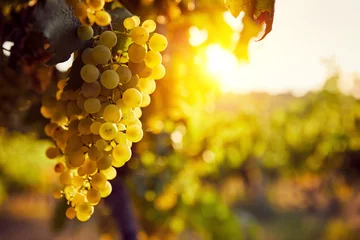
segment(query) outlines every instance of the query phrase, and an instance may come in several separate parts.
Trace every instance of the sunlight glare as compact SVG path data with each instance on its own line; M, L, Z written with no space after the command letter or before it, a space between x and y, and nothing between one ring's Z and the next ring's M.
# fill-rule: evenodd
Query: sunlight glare
M205 42L206 41L208 37L208 33L206 29L203 29L201 30L195 26L191 26L189 29L189 36L190 34L189 41L190 45L195 46L193 47L198 46Z
M234 31L239 32L242 30L243 26L241 19L244 17L244 13L242 11L240 14L237 18L234 18L230 12L231 11L226 11L223 16L224 18L224 20Z
M237 59L235 55L221 47L220 45L216 44L212 44L207 47L206 52L206 65L210 73L214 74L219 81L222 89L225 90L231 88L234 84L238 75L239 71L238 71L240 66Z
M70 57L67 61L60 63L59 62L56 66L56 69L61 72L65 72L69 70L68 69L71 67L74 60L74 53L72 53Z

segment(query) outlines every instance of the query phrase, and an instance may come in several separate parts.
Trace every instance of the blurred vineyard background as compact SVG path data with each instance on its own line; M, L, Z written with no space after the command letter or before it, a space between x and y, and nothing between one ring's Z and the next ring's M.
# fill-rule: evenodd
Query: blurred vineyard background
M360 197L359 193L360 153L360 122L359 79L355 76L345 81L352 81L352 91L344 93L338 85L343 80L340 69L331 64L323 67L330 69L322 87L297 97L290 93L272 94L261 92L244 94L224 92L217 74L223 68L221 54L234 57L230 51L239 39L231 37L238 32L228 21L229 14L221 1L202 1L188 0L176 1L137 1L121 1L133 14L156 20L160 30L169 40L169 47L163 57L167 71L166 77L157 83L157 90L152 96L151 105L144 110L141 118L146 134L141 142L133 146L134 156L119 172L112 195L118 205L123 203L117 197L116 187L124 183L129 194L139 229L138 237L142 240L181 239L270 239L358 239L360 231ZM55 163L45 157L45 150L52 144L42 131L47 121L40 114L41 95L45 93L54 94L58 81L67 75L60 68L40 66L32 63L21 67L21 72L9 68L9 52L3 50L1 54L0 103L0 239L120 239L121 227L114 212L114 207L105 200L89 222L82 223L65 219L63 203L52 199L51 192L57 182L57 175L52 171ZM247 79L231 79L231 81L241 81L246 84Z

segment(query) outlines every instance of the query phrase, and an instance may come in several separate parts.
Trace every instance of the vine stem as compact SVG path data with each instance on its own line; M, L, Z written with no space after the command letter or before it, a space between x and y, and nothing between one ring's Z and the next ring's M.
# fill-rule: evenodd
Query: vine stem
M126 189L126 186L121 178L122 176L117 177L112 183L113 187L113 192L108 197L104 199L107 204L111 208L113 217L115 220L118 226L121 230L122 238L128 240L137 240L137 233L138 229L134 213L133 211L130 197Z

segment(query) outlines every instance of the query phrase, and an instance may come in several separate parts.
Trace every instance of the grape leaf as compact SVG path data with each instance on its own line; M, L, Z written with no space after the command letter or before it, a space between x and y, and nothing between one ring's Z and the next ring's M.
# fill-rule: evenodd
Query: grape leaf
M265 32L263 36L259 39L259 41L263 39L271 32L273 23L275 8L275 0L257 0L254 14L255 16L256 21L260 23L260 24L265 23L266 25Z
M49 65L53 65L67 60L74 51L83 49L91 40L87 41L84 41L78 38L77 34L77 30L81 23L79 21L74 15L71 7L66 4L64 0L47 0L45 4L37 4L33 12L33 22L35 27L38 31L43 33L50 43L50 48L47 50L53 53L53 57L46 63ZM132 14L123 8L116 8L116 9L108 11L112 18L112 24L114 29L119 31L123 30L122 21ZM93 26L95 35L105 29L97 26Z
M275 0L225 0L225 4L229 11L236 18L242 12L246 13L242 19L243 25L244 26L240 34L240 39L237 44L235 52L239 59L248 60L248 46L249 42L252 38L257 36L261 30L261 25L265 23L266 25L265 31L262 37L258 41L262 40L271 32L272 28L273 21L274 15L274 11Z

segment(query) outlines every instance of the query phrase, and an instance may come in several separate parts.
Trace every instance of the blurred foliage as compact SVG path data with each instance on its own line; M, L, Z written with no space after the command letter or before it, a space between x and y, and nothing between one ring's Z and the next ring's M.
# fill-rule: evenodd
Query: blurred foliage
M8 132L4 129L0 129L0 190L0 196L4 196L7 192L11 193L27 191L47 192L51 189L54 178L52 174L54 163L48 160L44 153L51 144L48 140L38 140L34 134L25 134Z
M152 104L143 111L142 119L146 133L143 140L134 146L134 157L124 168L132 170L127 179L141 229L139 239L357 239L360 227L360 196L358 192L360 165L360 104L358 99L340 92L337 87L338 75L329 78L321 91L309 93L301 98L287 94L272 96L262 93L245 95L221 94L214 76L206 65L206 51L212 43L232 52L236 47L238 40L248 42L259 27L258 25L243 32L227 23L224 16L226 10L222 0L204 1L185 0L181 1L160 0L152 1L145 0L125 1L120 2L133 13L145 18L155 19L161 32L169 39L169 48L163 56L167 71L166 77L157 83L157 90L152 96ZM52 163L45 158L44 152L49 143L28 134L16 134L2 131L0 141L0 198L15 185L26 190L49 184L52 174ZM41 132L35 125L44 125L38 109L39 96L35 94L27 95L29 88L24 89L18 95L17 86L25 85L23 76L12 71L10 76L0 75L2 83L1 100L9 104L5 111L0 108L0 123L14 129ZM48 68L38 75L39 66L33 64L29 71L34 79L44 79L35 83L50 81L47 91L51 93L60 77L59 72ZM10 113L28 121L4 121ZM191 41L193 31L200 34L201 40ZM10 101L21 98L26 108ZM238 21L247 21L245 17Z

